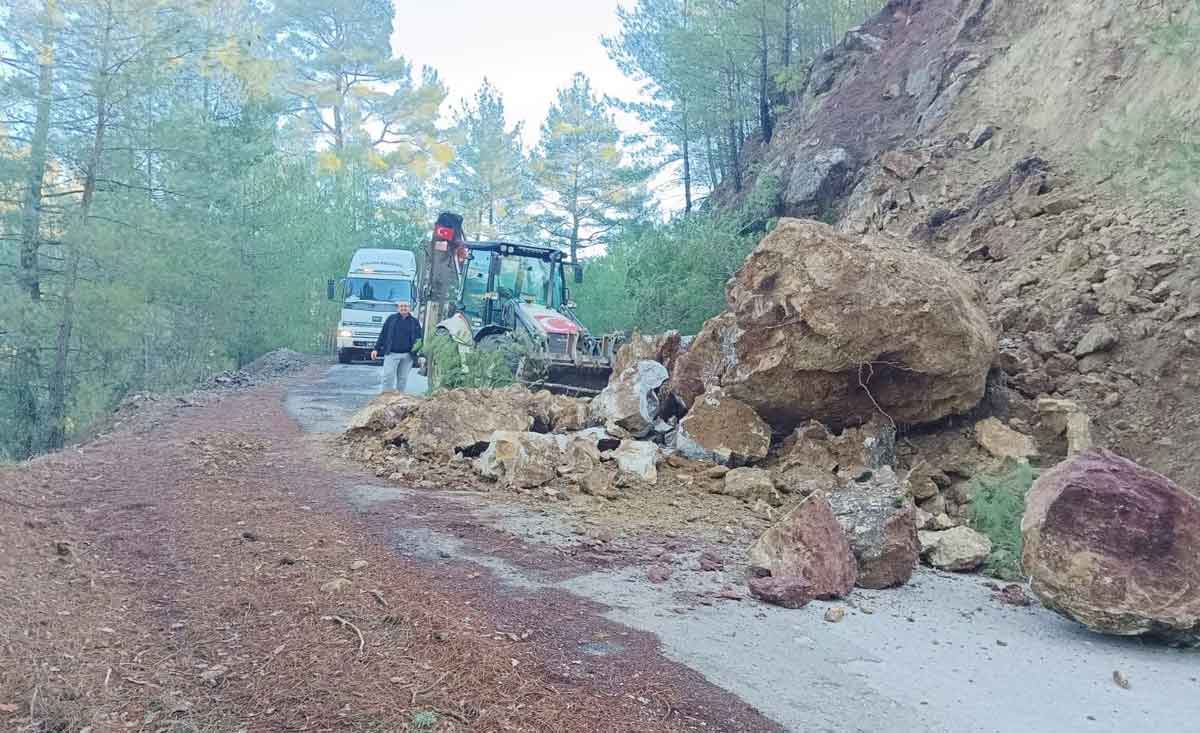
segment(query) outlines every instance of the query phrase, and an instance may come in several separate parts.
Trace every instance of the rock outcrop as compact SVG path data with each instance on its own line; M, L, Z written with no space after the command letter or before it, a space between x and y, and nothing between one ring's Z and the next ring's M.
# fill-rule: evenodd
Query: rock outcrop
M728 395L745 403L776 429L787 430L810 418L836 424L862 423L883 412L902 423L926 423L973 408L984 395L985 378L996 350L996 339L981 308L982 296L969 277L946 262L889 238L850 238L819 222L785 219L764 238L732 280L727 290L728 313L707 323L691 349L680 358L680 371L724 388Z
M657 361L643 360L633 364L611 378L609 384L591 402L590 414L593 423L604 426L611 433L618 436L639 438L647 436L653 431L659 414L660 402L658 391L668 377L667 369Z
M694 460L706 460L733 466L744 465L761 460L767 456L771 443L771 429L747 404L727 396L720 388L712 388L695 401L686 416L679 422L675 438L675 448L685 456Z
M750 549L749 560L752 568L776 578L800 578L811 587L812 597L822 599L840 597L849 593L855 584L857 565L849 543L825 496L819 491L809 496L760 537Z
M1028 495L1022 525L1024 570L1032 579L1032 589L1045 605L1097 631L1123 635L1152 635L1187 644L1200 644L1200 503L1200 499L1161 475L1108 451L1087 451L1042 474Z

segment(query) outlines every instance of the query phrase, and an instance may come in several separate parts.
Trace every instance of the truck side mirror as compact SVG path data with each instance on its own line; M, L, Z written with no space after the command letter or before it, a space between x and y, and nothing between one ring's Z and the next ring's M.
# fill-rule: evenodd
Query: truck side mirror
M575 264L574 267L574 281L577 285L583 283L583 269L581 265Z
M331 301L335 300L336 282L332 278L327 281L327 299Z

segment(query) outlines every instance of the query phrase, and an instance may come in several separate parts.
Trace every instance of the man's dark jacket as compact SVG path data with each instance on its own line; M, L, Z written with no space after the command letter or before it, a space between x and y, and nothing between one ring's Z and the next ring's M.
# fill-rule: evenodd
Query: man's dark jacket
M423 338L423 331L417 319L411 315L403 316L398 313L394 313L387 318L376 342L375 350L381 355L386 355L392 353L412 353L414 345Z

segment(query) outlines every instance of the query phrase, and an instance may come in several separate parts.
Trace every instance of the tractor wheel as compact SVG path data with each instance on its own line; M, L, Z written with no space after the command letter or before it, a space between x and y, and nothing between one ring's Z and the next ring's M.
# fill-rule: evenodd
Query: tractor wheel
M505 366L513 377L517 375L520 357L515 348L516 343L509 333L494 333L483 337L477 344L479 351L487 353L497 352L502 355Z

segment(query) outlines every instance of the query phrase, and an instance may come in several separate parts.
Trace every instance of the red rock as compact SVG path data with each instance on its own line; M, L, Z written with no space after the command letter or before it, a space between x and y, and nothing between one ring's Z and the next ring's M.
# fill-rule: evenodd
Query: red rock
M812 597L822 599L840 597L848 594L855 584L857 573L857 564L846 536L823 493L814 492L763 534L750 549L749 558L751 567L763 569L776 578L801 578L811 587Z
M1002 589L998 589L993 595L996 600L1003 604L1023 607L1032 605L1032 601L1024 591L1021 585L1011 584L1006 586Z
M724 569L725 564L723 560L711 552L706 551L701 554L699 561L699 566L702 571L708 572L719 571Z
M1046 606L1099 632L1123 635L1151 635L1182 643L1200 643L1200 499L1161 475L1108 451L1095 450L1082 453L1043 474L1029 492L1022 524L1024 569L1032 578L1032 590Z
M797 576L751 578L748 584L751 593L764 602L790 609L797 609L806 605L814 598L812 585L805 579Z
M649 581L656 584L665 582L671 577L672 573L671 568L663 564L655 564L650 566L647 571L647 577Z

